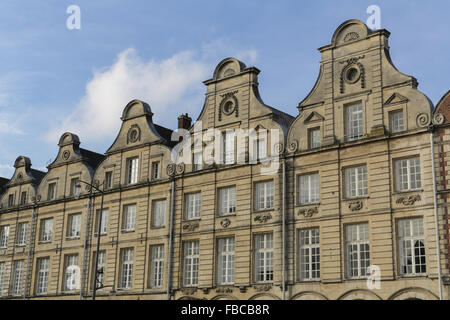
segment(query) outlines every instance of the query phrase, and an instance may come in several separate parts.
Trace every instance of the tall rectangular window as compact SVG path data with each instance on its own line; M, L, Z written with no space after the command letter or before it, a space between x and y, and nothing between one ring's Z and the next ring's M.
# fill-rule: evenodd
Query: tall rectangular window
M157 200L153 201L152 224L153 227L162 227L165 225L166 217L166 200Z
M400 273L403 275L424 275L426 272L426 263L425 246L424 235L423 218L414 218L412 219L403 219L398 222L398 242L400 261Z
M15 260L13 266L13 275L12 280L11 295L15 296L19 296L22 294L23 278L24 264L24 260Z
M134 184L138 182L138 175L139 169L138 171L139 165L139 159L138 157L134 157L134 158L127 159L127 184Z
M315 174L301 175L299 178L299 189L300 193L299 196L300 204L304 204L315 203L319 201L319 173L313 173Z
M5 276L6 268L6 263L4 262L0 262L0 298L3 294L3 285Z
M79 275L78 258L78 254L68 254L70 255L65 255L64 259L63 282L64 280L63 286L63 290L64 292L68 292L76 290L78 285L79 285Z
M218 284L222 285L229 284L234 284L234 265L235 245L235 241L234 237L224 238L218 239L218 267L217 276L218 276L217 280Z
M413 158L397 160L395 161L396 183L396 191L405 191L417 189L421 188L421 180L420 159L418 156Z
M223 138L223 159L222 159L224 164L233 164L234 162L234 141L235 135L233 130L226 130L226 132L222 134Z
M352 141L361 139L363 136L363 113L361 103L356 105L348 106L346 108L346 135L347 141Z
M101 222L100 231L101 235L103 235L107 234L108 230L109 218L109 210L107 209L103 209L101 218ZM96 234L98 233L98 229L100 220L100 210L97 210L96 217L96 228L94 232Z
M267 157L267 130L263 131L264 130L260 130L257 135L253 141L253 146L254 160L259 160L263 159Z
M102 250L104 251L99 251L98 262L97 271L98 269L97 276L97 288L102 288L104 284L105 275L106 269L105 271L106 265L106 251ZM95 272L96 256L97 252L95 252L94 255L92 270L92 289L94 286L95 276Z
M36 284L36 294L38 295L47 294L48 283L49 275L49 265L50 259L47 257L43 258L39 258L37 261L37 265Z
M125 231L133 231L135 230L136 216L136 205L134 204L132 205L128 205L124 206L123 225L122 230Z
M8 207L12 207L14 204L14 194L10 194L8 197Z
M313 128L308 130L309 138L309 148L311 149L320 147L321 145L320 128Z
M346 225L346 239L347 261L347 274L349 278L363 277L368 275L368 270L367 270L370 265L370 254L368 225L369 224L366 223L362 224Z
M21 205L25 205L27 201L27 193L28 192L24 191L21 194L21 198L20 203Z
M152 180L156 180L160 178L160 162L158 161L152 163Z
M184 243L184 265L183 263L184 268L183 277L184 281L183 282L184 286L196 286L198 283L198 278L199 256L199 241L190 241Z
M222 216L226 215L233 214L236 212L236 188L237 187L233 186L232 187L228 187L220 188L219 191L219 214Z
M70 196L75 196L79 195L79 194L81 190L80 178L76 177L78 178L73 178L71 179L70 188Z
M112 187L112 171L109 171L105 172L105 189L111 189Z
M404 131L404 126L403 111L395 111L390 114L391 122L391 129L392 133L396 133L399 132Z
M151 263L150 274L150 288L162 288L163 279L164 257L164 245L152 245L151 248L151 260L150 265Z
M201 193L200 192L196 193L186 194L186 218L187 220L196 219L200 218L201 198Z
M78 238L80 237L81 229L81 218L82 218L81 214L72 214L68 216L67 236L69 238Z
M17 246L21 246L26 245L27 235L28 228L28 224L27 222L23 222L18 224L17 234L16 243Z
M319 228L313 228L309 229L300 230L299 235L300 244L299 242L300 253L299 251L300 259L300 280L311 280L320 279L320 255L319 232Z
M202 170L202 163L203 165L202 158L202 153L201 151L199 152L195 152L193 155L193 170L195 171Z
M271 181L267 181L261 182L256 183L255 188L256 195L255 202L255 209L258 210L262 210L271 209L273 208L274 194L274 184L272 179Z
M268 282L273 280L273 233L268 233L266 234L260 234L255 236L255 282Z
M41 241L50 241L52 240L53 222L53 218L49 218L47 219L42 219L41 221L40 240Z
M48 189L47 200L54 200L56 197L56 182L54 183L49 183L48 185Z
M359 166L357 167L346 168L344 171L345 188L346 194L345 192L346 198L353 198L357 197L366 196L368 193L367 170L366 166Z
M133 266L134 252L133 248L125 248L127 249L122 249L121 254L121 263L120 284L120 288L123 289L131 289L132 287Z
M5 226L1 226L0 229L0 248L6 248L8 247L8 243L10 227L11 226L7 225Z

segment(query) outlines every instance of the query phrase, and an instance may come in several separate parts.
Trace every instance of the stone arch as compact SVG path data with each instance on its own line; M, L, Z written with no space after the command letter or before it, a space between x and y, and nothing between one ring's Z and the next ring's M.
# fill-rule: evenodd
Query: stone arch
M220 294L215 296L210 300L238 300L235 296L226 294Z
M387 299L392 300L406 300L410 299L429 300L437 300L439 299L435 294L430 291L429 290L418 287L411 287L409 288L405 288L398 291L392 295Z
M344 22L337 28L332 37L332 41L331 42L334 46L343 44L364 39L371 33L370 29L361 20L351 19Z
M71 144L78 146L80 143L79 137L75 134L68 132L66 132L61 136L59 141L58 146L61 147L68 145L73 145Z
M282 300L279 297L273 294L269 293L258 293L249 298L248 300Z
M340 296L337 300L382 300L382 298L373 292L368 290L362 289L355 289L347 292Z
M126 106L123 111L121 119L122 121L126 120L145 115L149 115L151 117L153 114L150 107L147 103L140 100L135 99L135 100L130 101Z
M242 62L234 58L229 58L223 59L216 67L213 75L213 79L217 80L226 77L231 76L235 74L239 74L242 70L246 68L246 65Z
M322 294L317 292L311 291L302 291L304 292L300 292L291 297L290 300L328 300L328 298Z

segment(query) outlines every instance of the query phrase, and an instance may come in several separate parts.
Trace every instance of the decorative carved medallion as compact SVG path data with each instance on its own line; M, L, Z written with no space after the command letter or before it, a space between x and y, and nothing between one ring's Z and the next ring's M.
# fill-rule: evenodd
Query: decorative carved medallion
M433 124L439 125L443 123L444 123L445 119L444 115L440 113L436 113L433 118Z
M358 60L364 58L364 55L358 57L354 57L340 62L340 64L346 63L340 74L340 93L344 93L344 82L351 84L356 83L359 79L361 83L361 88L365 88L365 71L364 67Z
M272 284L264 284L260 285L254 285L254 289L258 292L264 292L268 291L272 289Z
M70 151L68 150L66 150L64 151L62 156L64 160L68 160L70 156Z
M406 206L407 205L413 205L416 201L420 201L421 199L420 193L416 195L404 196L399 197L396 201L397 204L402 204Z
M358 33L354 32L350 32L346 34L344 38L344 42L348 42L353 41L359 39L359 37L360 37Z
M283 152L284 148L283 143L276 143L274 146L274 153L275 155L279 155Z
M293 152L297 151L298 146L298 142L297 140L293 140L289 143L288 150L289 152Z
M19 173L17 177L18 180L22 180L23 178L23 174L21 173Z
M179 163L176 167L176 172L177 174L181 174L184 173L185 169L185 165L182 161L182 163Z
M183 225L183 230L191 231L191 232L195 230L195 229L199 227L199 223L197 222L189 222Z
M140 140L141 135L141 131L138 125L135 124L134 123L128 131L127 136L127 143L133 143L139 140Z
M257 222L255 221L262 223L264 223L272 218L272 215L269 213L264 213L260 214L259 213L256 217L255 215L254 221Z
M348 206L351 211L356 211L360 210L363 206L363 202L360 200L355 200L357 201L353 201L349 202L349 206Z
M424 127L428 125L429 123L429 118L427 114L423 113L422 113L418 115L416 119L417 125L420 127Z
M198 288L193 288L189 287L187 288L182 288L181 290L183 294L187 295L191 295L195 293L196 293L197 289Z
M227 218L223 220L220 222L220 223L223 228L227 228L231 223L231 221Z
M234 90L236 91L229 92L221 95L222 99L222 100L219 106L218 115L218 121L222 121L222 114L229 115L230 115L234 112L236 117L238 117L238 101L235 95L238 91L239 90Z
M306 218L312 217L314 214L318 213L318 208L317 206L309 208L301 209L298 212L299 215L303 215Z
M41 199L41 195L36 195L38 196L33 196L31 199L33 203L37 203L40 202Z
M227 286L221 286L219 287L215 290L217 294L218 293L232 293L233 291L233 287Z
M166 171L169 176L171 176L175 174L175 164L171 163L172 164L168 164Z

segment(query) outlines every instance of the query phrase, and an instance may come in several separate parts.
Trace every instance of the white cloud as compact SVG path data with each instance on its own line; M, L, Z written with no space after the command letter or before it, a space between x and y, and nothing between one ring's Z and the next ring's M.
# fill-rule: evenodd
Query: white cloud
M10 165L2 164L0 164L0 177L9 178L7 179L11 178L14 172L14 167Z

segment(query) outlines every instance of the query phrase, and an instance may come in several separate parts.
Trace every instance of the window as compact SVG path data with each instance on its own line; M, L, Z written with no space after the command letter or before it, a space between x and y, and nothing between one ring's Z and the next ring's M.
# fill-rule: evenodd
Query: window
M152 226L155 227L162 227L165 225L166 217L166 200L155 200L153 203L153 207Z
M0 248L7 248L8 246L9 233L10 229L9 225L5 226L0 227Z
M273 207L274 193L274 189L273 180L269 181L261 182L256 183L256 198L255 209L258 210L272 209Z
M347 260L347 273L349 278L358 277L363 277L368 275L368 268L370 265L368 225L367 223L363 224L359 224L351 225L346 226L346 238Z
M109 171L105 172L105 189L111 189L112 187L112 171Z
M134 184L138 182L138 176L139 158L137 157L133 158L131 158L127 160L127 184Z
M45 219L41 220L41 224L40 241L51 241L52 239L53 222L53 218L48 218L50 219Z
M233 237L218 239L218 270L217 274L218 276L217 280L218 284L222 285L229 284L234 284L234 261L235 241Z
M18 224L17 234L16 243L17 246L21 246L26 245L27 235L28 228L28 224L27 222L23 222Z
M121 254L121 265L120 284L120 288L123 289L131 289L132 287L133 264L133 248L125 248L127 249L122 249Z
M70 196L75 196L79 195L81 190L80 179L78 178L73 178L71 179L70 190Z
M221 216L233 214L236 212L236 187L235 186L231 187L219 188L219 213Z
M153 162L152 165L152 180L156 180L160 178L160 165L159 161L157 162Z
M37 266L36 287L36 294L38 295L42 294L46 294L47 292L49 273L49 265L50 259L47 257L43 258L39 258L37 261Z
M8 197L8 207L12 207L14 204L14 194L10 194Z
M273 234L266 234L255 235L255 282L267 282L273 280Z
M300 280L311 280L320 279L320 257L319 234L319 228L313 228L309 229L300 230L299 235L300 242L299 246L300 250L299 254L300 256Z
M193 155L193 170L195 171L202 170L202 153L201 151L199 152L195 152Z
M426 262L424 238L423 218L414 218L412 219L406 219L398 221L398 241L400 260L400 273L403 275L422 275L426 273Z
M396 111L391 113L391 129L392 133L395 133L399 132L404 131L404 126L403 111Z
M199 255L199 241L190 241L184 243L184 274L183 281L184 286L196 286L198 282L198 277Z
M150 274L150 288L162 288L163 278L164 256L164 245L154 245L149 248L151 248L151 260L150 265L151 263Z
M128 205L124 206L124 210L123 225L122 230L125 231L134 231L135 229L136 215L136 205L134 204L132 205Z
M106 259L106 251L102 250L104 251L99 251L98 261L97 270L98 270L97 275L97 289L102 288L104 284L105 275ZM92 270L92 289L94 286L95 278L95 274L96 254L97 254L95 251L94 256Z
M186 197L186 218L187 220L196 219L200 218L201 196L201 193L199 192L197 193L187 194Z
M49 183L48 187L48 191L47 200L54 200L56 197L56 183Z
M344 171L345 189L346 187L346 198L352 198L364 196L368 195L368 191L367 172L366 166L360 166L356 167L346 168Z
M396 191L405 191L417 189L421 188L421 179L420 160L419 156L414 158L397 160L395 161L396 179Z
M346 107L346 135L347 141L352 141L361 139L363 136L363 116L362 107L361 103L356 105Z
M265 130L260 130L257 132L257 136L253 139L253 154L254 152L253 160L259 160L263 159L267 157L267 130L263 129Z
M3 294L3 284L5 276L6 268L6 263L4 262L0 262L0 296L4 295Z
M224 164L233 164L234 162L234 135L235 135L233 130L226 130L226 132L222 134L223 140L223 155L222 160Z
M80 237L81 227L81 214L72 214L68 216L68 220L67 237L70 238L78 238Z
M102 235L106 235L108 231L108 226L109 220L108 222L109 216L109 210L107 209L103 209L101 217L101 221L100 234ZM100 210L97 210L96 217L96 230L93 232L96 234L98 233L98 229L100 220Z
M22 292L23 277L24 265L24 260L15 260L13 266L13 275L12 280L11 295L16 296L20 296Z
M299 199L299 203L304 204L315 203L319 201L319 173L313 173L315 174L301 175L299 178L299 192L300 190Z
M21 205L25 205L27 201L27 193L28 192L24 191L21 194L21 198L20 203Z
M309 148L311 149L320 147L321 145L320 128L314 128L308 130L309 140Z
M64 259L64 272L63 281L64 279L63 288L64 292L68 292L76 290L79 285L79 275L78 258L78 254L73 254L69 255L66 255Z

